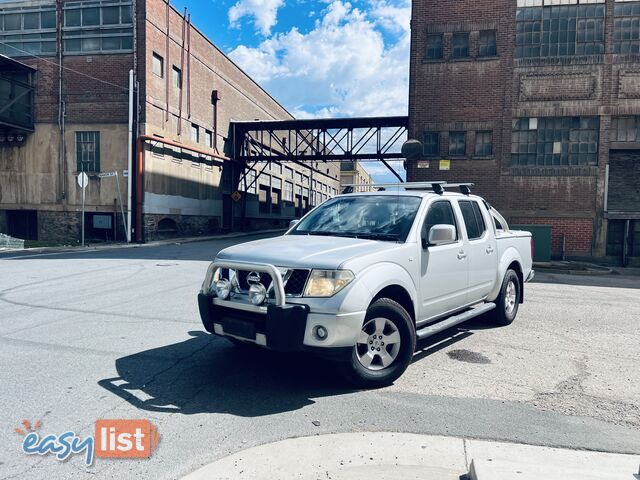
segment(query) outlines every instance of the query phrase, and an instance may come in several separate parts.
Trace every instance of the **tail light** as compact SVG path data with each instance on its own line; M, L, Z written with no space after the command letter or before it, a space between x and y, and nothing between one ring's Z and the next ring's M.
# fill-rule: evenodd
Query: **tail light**
M531 258L533 262L534 254L534 242L532 237L531 236L530 242Z

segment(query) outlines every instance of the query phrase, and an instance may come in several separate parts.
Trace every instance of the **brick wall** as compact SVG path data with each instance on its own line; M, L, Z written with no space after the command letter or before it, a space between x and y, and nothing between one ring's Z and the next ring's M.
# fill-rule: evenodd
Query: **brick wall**
M565 237L565 252L567 255L584 256L591 256L593 232L593 220L588 218L560 218L538 217L533 218L529 217L510 217L510 223L515 224L525 224L548 225L552 226L551 236L552 246L552 254L556 256L560 255L562 251L562 244L563 234Z
M640 114L640 75L636 73L639 59L613 55L613 0L606 0L605 43L607 56L550 58L552 59L514 59L516 1L508 0L439 2L435 0L414 0L412 14L409 114L410 137L421 139L424 131L441 131L439 155L421 160L429 160L429 168L418 168L418 162L408 162L407 176L410 181L438 180L475 182L476 192L484 196L507 216L529 223L551 219L560 226L567 219L582 219L576 251L592 251L594 256L604 256L606 240L606 222L604 218L605 167L609 160L611 116ZM511 163L511 135L513 117L600 116L598 164L593 166L513 167ZM497 58L483 59L476 57L480 30L497 30ZM470 31L470 59L460 60L450 58L452 33ZM493 130L493 156L474 157L475 130ZM437 61L425 60L427 33L442 33L444 40L444 60ZM457 158L448 155L448 131L466 130L467 154ZM451 160L450 170L439 170L439 159ZM640 174L624 169L634 178L630 182L640 185ZM637 198L637 192L627 188L625 195ZM584 240L585 231L592 237Z

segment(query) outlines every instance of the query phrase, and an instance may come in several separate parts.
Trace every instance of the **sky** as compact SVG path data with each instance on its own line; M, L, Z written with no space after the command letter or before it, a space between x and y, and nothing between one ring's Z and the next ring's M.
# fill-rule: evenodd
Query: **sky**
M173 0L174 5L181 11L186 7L195 25L297 118L315 118L406 115L408 98L410 0ZM363 164L377 182L396 180L378 161ZM393 162L396 169L403 173L402 162Z

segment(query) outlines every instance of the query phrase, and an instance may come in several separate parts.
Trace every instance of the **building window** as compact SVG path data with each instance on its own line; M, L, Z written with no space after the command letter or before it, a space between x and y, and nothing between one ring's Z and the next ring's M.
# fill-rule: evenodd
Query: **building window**
M16 57L33 54L53 54L57 53L56 42L56 17L55 6L51 5L42 6L11 8L0 8L0 54Z
M442 34L428 34L427 37L426 58L431 60L442 59L443 57L443 38Z
M205 142L207 147L209 148L213 148L213 139L212 132L208 130L205 130Z
M491 156L493 153L492 135L492 131L476 131L475 155L480 156Z
M462 131L455 131L449 133L449 156L464 156L466 153L466 132Z
M423 145L423 152L425 156L435 156L439 155L439 132L432 132L424 132Z
M76 132L76 145L77 171L82 172L100 172L100 132L94 131L88 131L86 132Z
M163 57L158 54L154 52L153 54L152 63L152 68L153 74L161 78L163 78L164 74L164 64Z
M493 30L480 31L479 42L479 46L478 57L492 57L497 55L496 36L496 32L497 31Z
M512 137L512 166L547 166L596 165L598 160L599 126L599 117L549 117L547 118L521 118L513 120Z
M133 49L131 1L104 0L102 1L76 1L64 3L64 26L63 35L65 52L73 53L90 53L129 51Z
M340 163L341 171L351 171L355 170L355 163L352 161L343 161Z
M470 33L466 32L453 33L452 46L452 58L465 58L469 57L469 34Z
M636 116L627 116L623 117L612 117L611 137L611 141L616 142L640 142L640 117Z
M605 6L601 4L581 4L579 5L560 5L537 7L519 8L516 12L516 47L515 58L548 57L604 54L604 28Z
M614 53L619 54L636 54L640 53L640 3L616 3L614 7Z
M174 88L181 89L182 83L182 73L181 71L178 67L174 66L172 68L172 83Z
M291 202L293 202L293 183L291 182L285 181L284 196L284 200Z
M199 129L198 125L194 124L191 124L191 141L195 143L199 143Z

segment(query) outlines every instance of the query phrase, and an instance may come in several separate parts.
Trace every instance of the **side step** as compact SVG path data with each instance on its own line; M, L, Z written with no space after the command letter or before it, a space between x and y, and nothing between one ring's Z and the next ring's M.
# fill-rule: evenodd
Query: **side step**
M429 337L447 329L471 319L492 310L496 308L496 304L492 302L489 302L482 305L465 311L456 315L449 317L434 324L429 325L421 329L416 332L418 339L423 339Z

